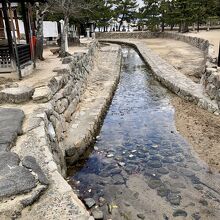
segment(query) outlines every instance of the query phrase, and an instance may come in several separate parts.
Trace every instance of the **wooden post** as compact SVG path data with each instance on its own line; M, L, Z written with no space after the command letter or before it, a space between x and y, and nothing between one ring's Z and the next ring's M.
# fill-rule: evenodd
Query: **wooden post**
M17 9L16 8L13 10L15 22L16 28L17 36L20 41L21 38L20 31L18 22Z
M220 42L219 44L219 48L218 61L218 65L220 68Z
M15 30L13 19L13 11L11 7L11 3L9 1L9 14L11 21L12 24L10 25L12 26L13 38L14 43L13 46L14 44L15 55L17 63L15 64L17 64L17 68L19 79L20 81L22 78L21 70L20 65L20 63L18 51L16 39Z
M27 16L27 10L25 6L25 2L23 1L21 1L21 8L22 14L24 25L26 40L26 41L28 44L30 40L29 25L29 24Z
M36 67L36 55L35 48L33 44L34 43L33 38L35 31L33 25L32 27L33 23L32 18L32 12L31 5L29 2L28 7L28 19L29 29L30 37L30 41L29 45L30 43L31 53L31 58L33 62L34 66L35 69Z
M14 50L12 37L11 32L11 28L8 15L8 9L7 5L6 0L2 0L2 8L4 16L4 18L6 29L8 43L11 60L11 63L14 68L14 65L16 65L15 59L15 55Z

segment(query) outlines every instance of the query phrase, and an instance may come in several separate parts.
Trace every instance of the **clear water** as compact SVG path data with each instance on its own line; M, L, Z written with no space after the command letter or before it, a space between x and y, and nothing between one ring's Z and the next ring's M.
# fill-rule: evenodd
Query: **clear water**
M70 184L81 199L88 198L94 198L99 205L99 198L102 197L106 200L106 204L100 204L100 209L105 213L105 219L139 219L138 214L142 214L147 219L173 219L177 218L192 219L220 219L220 202L219 189L220 179L218 175L208 173L207 168L192 152L189 145L180 134L176 131L174 117L175 110L170 101L171 95L168 90L160 85L153 77L137 53L132 48L123 47L123 59L120 82L105 119L99 135L93 148L80 160L78 164L69 170ZM114 204L114 210L111 214L108 208L110 204Z

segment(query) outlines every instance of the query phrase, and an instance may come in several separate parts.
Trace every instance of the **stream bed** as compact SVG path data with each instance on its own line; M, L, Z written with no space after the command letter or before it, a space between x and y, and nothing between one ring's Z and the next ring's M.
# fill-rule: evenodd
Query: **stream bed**
M121 78L110 107L94 145L90 149L79 161L75 166L68 168L69 183L82 201L95 201L96 205L91 204L91 211L95 215L103 213L104 219L121 220L132 220L145 219L149 220L188 219L220 219L220 179L219 174L210 173L207 165L199 159L185 139L176 131L174 116L175 110L171 103L172 94L155 80L143 61L135 50L129 47L122 47L122 61Z

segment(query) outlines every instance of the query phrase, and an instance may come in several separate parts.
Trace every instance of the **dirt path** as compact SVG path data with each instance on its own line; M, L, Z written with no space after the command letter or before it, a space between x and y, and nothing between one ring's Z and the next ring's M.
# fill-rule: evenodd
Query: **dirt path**
M172 103L175 107L175 120L177 129L190 143L194 148L195 151L199 154L200 158L206 161L210 166L212 168L216 169L220 174L220 164L219 160L220 156L220 117L212 114L198 107L191 103L185 101L178 97L173 95Z
M200 81L199 77L201 74L203 70L204 64L204 54L198 49L188 44L183 42L170 39L166 39L159 38L155 39L146 39L142 41L146 42L147 46L154 51L178 70L193 80L193 81L198 83Z

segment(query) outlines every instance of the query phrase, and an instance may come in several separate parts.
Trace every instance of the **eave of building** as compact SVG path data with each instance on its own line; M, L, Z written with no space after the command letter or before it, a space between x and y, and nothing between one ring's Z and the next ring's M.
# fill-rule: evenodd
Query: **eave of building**
M26 2L33 3L38 2L45 3L48 1L46 0L6 0L6 2L17 3ZM0 2L1 4L3 0L0 0Z

